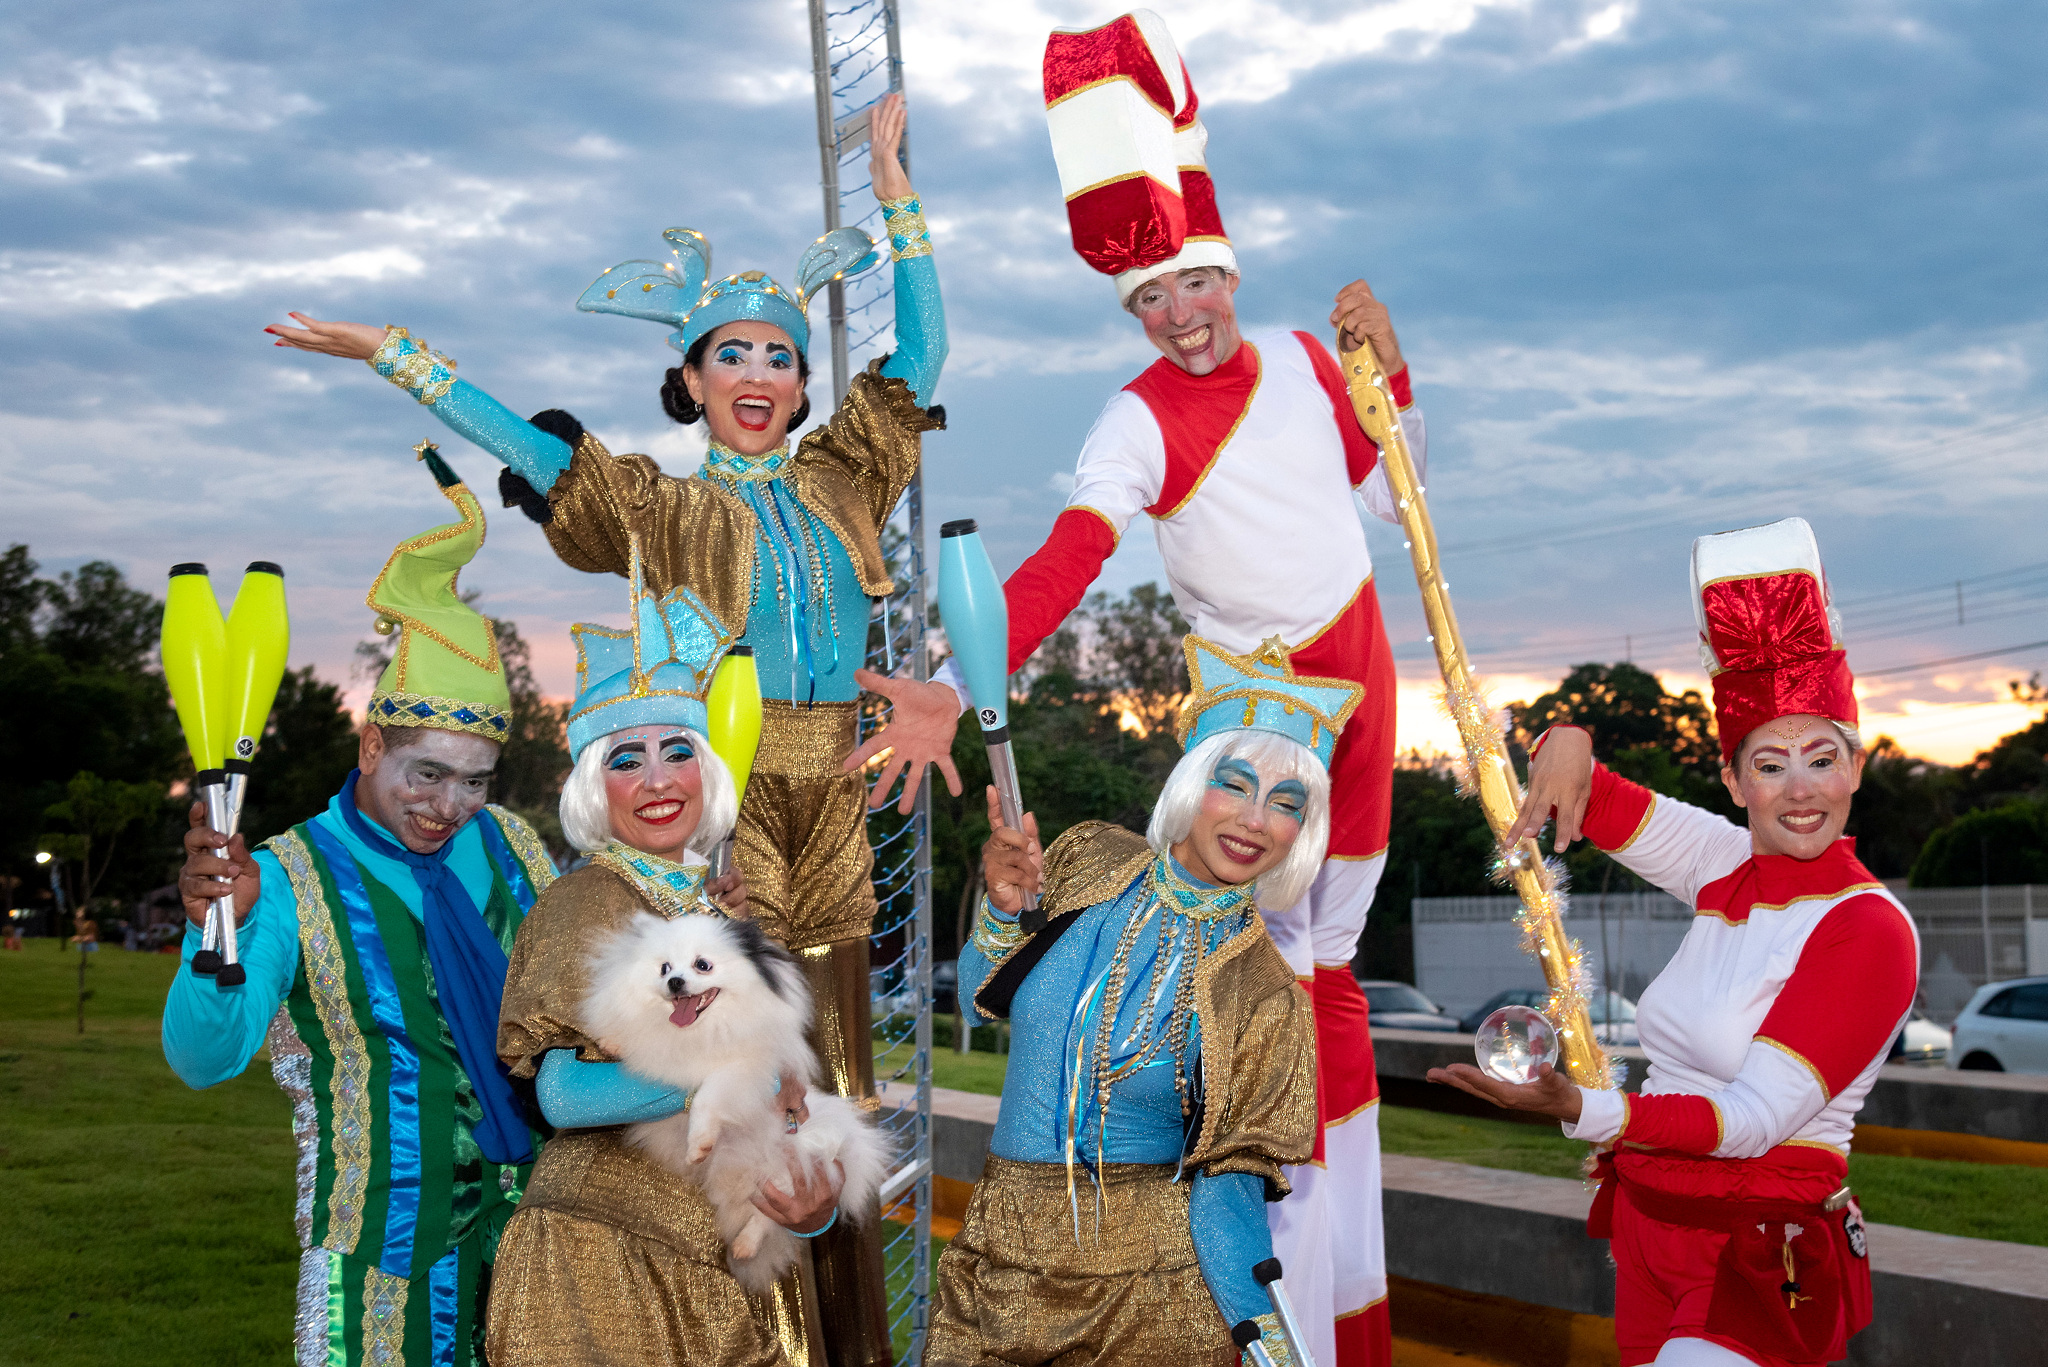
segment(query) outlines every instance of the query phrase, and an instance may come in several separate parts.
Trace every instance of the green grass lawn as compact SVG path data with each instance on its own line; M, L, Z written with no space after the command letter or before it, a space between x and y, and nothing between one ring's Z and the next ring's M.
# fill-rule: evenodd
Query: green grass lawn
M207 1093L192 1092L173 1076L159 1051L157 1018L177 959L104 949L90 959L86 1032L76 1026L77 957L42 939L20 953L0 953L0 1181L6 1212L0 1223L0 1290L6 1309L0 1364L274 1364L289 1360L292 1300L298 1253L292 1222L294 1150L288 1104L262 1064Z
M0 1335L0 1365L277 1363L287 1360L297 1251L291 1220L293 1152L287 1104L260 1061L241 1077L201 1094L172 1076L160 1053L156 1021L177 960L106 949L91 958L85 1034L75 1028L76 958L45 940L0 957L0 1290L7 1332ZM2048 1170L1858 1155L1850 1175L1872 1220L1982 1238L2048 1245L2037 1211L2048 1208ZM1386 1106L1379 1116L1386 1150L1556 1176L1575 1176L1584 1147L1543 1128ZM962 1057L942 1047L933 1058L938 1086L999 1094L1006 1058L979 1051Z
M2039 1215L2048 1208L2048 1169L1851 1154L1849 1180L1868 1220L1955 1235L2048 1246L2048 1224ZM1404 1107L1381 1106L1380 1131L1383 1150L1556 1177L1577 1177L1588 1145L1564 1138L1555 1129L1506 1121L1467 1118Z

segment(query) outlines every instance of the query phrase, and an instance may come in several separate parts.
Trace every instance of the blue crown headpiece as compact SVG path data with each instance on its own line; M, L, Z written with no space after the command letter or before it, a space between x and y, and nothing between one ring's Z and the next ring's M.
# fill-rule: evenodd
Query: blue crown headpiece
M705 235L690 228L670 228L662 235L671 244L674 261L630 260L607 269L578 297L577 309L644 319L673 327L668 343L685 354L697 340L721 324L744 320L761 321L784 329L800 352L808 348L808 302L827 284L867 270L879 261L871 237L857 228L839 228L820 237L805 250L797 265L797 289L791 292L760 271L749 270L710 283L711 247Z
M577 692L566 728L573 760L592 741L627 727L650 725L684 726L706 735L709 718L705 697L718 663L736 637L692 591L680 586L658 599L644 586L637 544L633 547L631 567L632 628L627 632L583 623L571 628L577 647Z
M1183 640L1191 687L1176 729L1185 750L1214 735L1231 730L1266 730L1289 736L1313 752L1327 769L1338 736L1364 693L1360 685L1341 678L1296 676L1285 645L1278 637L1269 638L1250 656L1233 655L1211 641L1190 635Z

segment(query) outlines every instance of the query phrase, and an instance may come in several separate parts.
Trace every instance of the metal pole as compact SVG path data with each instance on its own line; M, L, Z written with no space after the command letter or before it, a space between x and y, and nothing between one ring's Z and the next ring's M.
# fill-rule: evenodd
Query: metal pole
M918 961L920 1012L916 1027L917 1052L922 1064L917 1088L919 1150L929 1155L932 1107L932 951L935 942L931 876L931 776L928 770L920 785L913 821L917 828L917 847L914 864L913 891L918 939L923 949ZM930 664L926 640L925 536L920 477L913 479L906 492L909 553L913 570L908 615L916 625L910 651L913 676L921 682L929 680ZM928 1170L918 1188L913 1284L921 1289L929 1286L933 1178ZM921 1350L928 1328L928 1297L921 1293L914 1300L912 1341ZM896 40L892 6L890 41L893 55Z
M832 109L832 84L829 35L825 0L808 0L814 63L814 79L821 162L821 178L825 231L829 232L841 226L839 178L839 144ZM845 396L849 382L845 330L845 294L842 282L833 281L828 288L828 307L834 401L835 409Z

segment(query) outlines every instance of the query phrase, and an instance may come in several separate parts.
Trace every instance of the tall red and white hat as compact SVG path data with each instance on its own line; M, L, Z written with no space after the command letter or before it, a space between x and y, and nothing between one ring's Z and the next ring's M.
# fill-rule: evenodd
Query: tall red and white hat
M1210 265L1237 273L1237 261L1222 225L1206 163L1207 133L1198 116L1198 98L1165 22L1149 10L1134 10L1099 28L1052 32L1042 62L1048 124L1075 247L1092 268L1113 277L1122 303L1144 282L1173 271Z
M1766 525L1698 538L1692 550L1692 579L1702 661L1712 676L1716 722L1725 762L1732 764L1742 741L1758 727L1785 715L1807 714L1826 718L1842 728L1853 746L1861 743L1856 731L1858 712L1838 614L1832 605L1815 537L1805 519L1794 517Z

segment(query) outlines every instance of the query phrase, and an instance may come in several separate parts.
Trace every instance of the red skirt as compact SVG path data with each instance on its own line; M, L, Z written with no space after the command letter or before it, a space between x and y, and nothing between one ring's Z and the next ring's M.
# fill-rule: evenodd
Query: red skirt
M1616 1333L1622 1367L1650 1363L1669 1339L1693 1337L1715 1342L1768 1367L1818 1367L1844 1357L1848 1338L1871 1322L1871 1282L1860 1212L1853 1201L1837 1211L1795 1202L1722 1201L1671 1195L1616 1176L1610 1156L1602 1156L1600 1189L1587 1225L1593 1237L1609 1238L1617 1268Z

